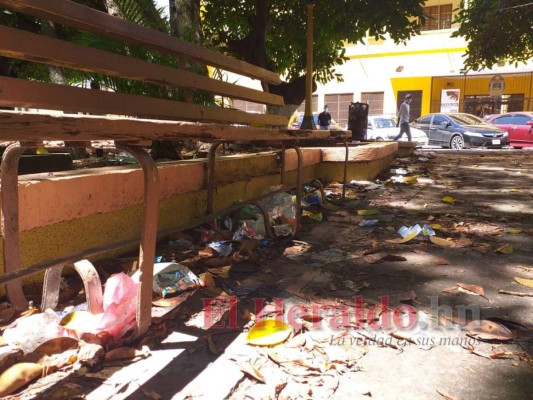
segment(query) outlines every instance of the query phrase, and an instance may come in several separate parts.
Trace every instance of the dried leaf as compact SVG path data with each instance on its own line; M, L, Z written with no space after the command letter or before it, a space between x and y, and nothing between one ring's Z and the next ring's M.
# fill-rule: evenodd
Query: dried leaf
M458 287L457 285L455 286L443 289L442 292L447 293L453 293L451 294L457 293L458 289Z
M40 345L29 355L29 359L38 363L41 363L46 357L51 356L55 354L60 354L68 350L78 348L78 340L68 337L58 337L49 340L45 342Z
M429 225L431 229L436 230L440 230L442 229L442 225L438 224L431 224Z
M402 181L405 183L413 184L418 183L418 178L415 174L414 176L404 176L402 177Z
M533 279L529 279L517 277L514 277L515 281L520 284L527 287L533 287Z
M106 353L105 358L105 363L120 361L129 361L134 362L146 358L150 355L150 350L147 346L143 346L140 350L135 348L129 347L122 347L114 349Z
M212 274L208 272L206 272L199 275L199 279L205 284L203 286L213 289L214 288L216 288L216 284Z
M447 203L451 204L455 203L456 200L453 197L449 196L445 196L441 198L441 201Z
M505 245L504 245L495 250L496 252L504 254L509 254L513 252L513 248L511 244L507 244Z
M469 336L473 337L480 340L496 340L507 341L513 339L513 334L509 329L502 325L498 323L492 321L486 320L471 321L465 328Z
M292 332L291 326L276 319L270 318L268 319L260 320L250 330L246 338L247 343L260 346L268 346L278 344L284 342L289 337Z
M379 210L375 209L359 209L358 211L357 209L357 214L361 216L367 216L379 214Z
M452 241L434 236L430 236L430 240L432 243L437 245L441 247L450 247L454 246L454 243Z
M254 367L250 361L246 361L244 362L237 362L238 365L241 371L249 375L259 381L259 382L266 383L266 381L264 377L257 368Z
M437 393L442 396L445 400L457 400L459 399L455 397L450 395L446 392L442 390L438 389L437 388Z
M18 363L9 368L0 375L0 397L7 396L28 383L39 377L43 374L44 368L43 366L35 363Z
M458 289L458 291L466 293L475 295L484 296L484 290L481 286L475 285L468 285L460 283L458 285L457 283Z
M522 229L510 228L505 231L509 234L519 234L523 232L523 230Z
M519 192L519 190L515 188L511 188L510 190L509 188L509 192Z
M419 232L414 231L402 238L386 240L390 243L400 244L408 242L418 235Z

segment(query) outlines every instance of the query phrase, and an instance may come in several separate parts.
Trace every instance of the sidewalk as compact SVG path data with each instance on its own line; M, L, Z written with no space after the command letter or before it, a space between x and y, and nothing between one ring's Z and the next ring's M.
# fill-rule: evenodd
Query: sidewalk
M271 348L251 346L245 343L245 333L238 336L230 347L223 350L230 334L221 331L204 340L203 351L195 352L173 364L165 379L152 379L143 390L152 390L169 399L178 375L194 377L194 367L203 364L194 360L201 353L209 359L215 352L224 352L215 362L197 376L174 398L283 399L307 398L364 399L532 399L533 383L531 326L533 298L499 293L499 289L532 295L532 288L516 283L515 277L533 279L533 220L532 215L533 161L526 152L500 152L420 152L407 159L401 159L393 168L407 169L410 176L417 176L417 183L401 183L404 178L385 175L381 178L388 183L369 190L360 185L354 188L357 198L338 211L322 210L326 221L305 223L298 237L300 245L288 247L280 258L258 264L254 272L234 272L232 277L240 289L249 289L250 293L239 302L239 319L253 311L251 298L283 299L285 317L293 305L321 306L326 309L316 327L298 333L287 343ZM357 306L355 296L363 297L365 317L370 307L380 304L382 295L394 311L402 302L416 309L416 325L403 331L396 327L368 329L367 322L351 318L343 327L332 329L329 322L335 315L344 321L342 314L331 312L333 305ZM503 323L512 334L512 340L483 341L466 335L465 326L470 319L488 319ZM410 227L416 224L441 224L435 236L450 240L451 246L437 245L419 236L405 243L392 243L387 240L398 240L397 229L402 226ZM497 324L477 330L482 339L497 334ZM376 227L359 227L361 219L376 218L380 221ZM374 216L358 216L358 210L375 210L380 212ZM408 324L411 314L399 313L400 324ZM189 304L184 304L179 313L193 312ZM441 200L446 196L453 198L453 204Z
M66 376L55 390L70 385L83 390L86 399L256 399L399 399L516 400L533 399L533 207L533 159L528 152L510 151L418 151L411 157L396 160L391 168L407 175L394 175L387 171L374 182L354 182L348 191L349 199L338 208L330 203L310 209L295 240L282 241L256 252L252 258L227 266L227 260L214 258L189 266L197 272L209 272L213 284L184 297L181 305L165 319L157 319L140 345L150 349L150 356L135 362L124 362L114 367ZM428 225L436 234L401 237L397 232L400 227L409 227ZM288 324L260 332L253 322L273 316ZM205 305L217 298L220 308L206 309ZM272 345L258 346L247 343L248 338ZM341 193L340 185L331 184L328 191ZM364 220L377 220L366 227L358 225Z

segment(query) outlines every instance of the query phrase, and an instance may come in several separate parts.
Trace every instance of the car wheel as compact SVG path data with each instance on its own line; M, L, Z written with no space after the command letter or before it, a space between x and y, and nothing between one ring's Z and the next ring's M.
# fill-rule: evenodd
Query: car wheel
M520 146L511 146L515 149L521 149L524 147Z
M450 148L455 150L459 150L464 148L464 141L461 135L457 134L455 135L453 135L450 141Z
M384 141L384 139L380 137L378 137L374 140L379 141Z

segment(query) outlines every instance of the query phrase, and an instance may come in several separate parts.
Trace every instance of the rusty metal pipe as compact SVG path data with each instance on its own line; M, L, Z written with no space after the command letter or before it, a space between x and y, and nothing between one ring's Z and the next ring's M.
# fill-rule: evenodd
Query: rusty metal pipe
M20 248L18 178L18 166L20 157L25 150L32 148L17 143L9 145L2 156L1 180L1 209L2 231L4 246L3 256L5 272L8 273L14 272L21 267ZM12 305L18 310L24 310L28 308L28 302L23 292L21 279L16 279L6 283L6 290L8 298Z
M207 183L207 197L206 214L208 215L213 213L214 207L214 202L215 180L215 164L216 152L219 146L223 144L223 142L214 142L210 147L208 153Z

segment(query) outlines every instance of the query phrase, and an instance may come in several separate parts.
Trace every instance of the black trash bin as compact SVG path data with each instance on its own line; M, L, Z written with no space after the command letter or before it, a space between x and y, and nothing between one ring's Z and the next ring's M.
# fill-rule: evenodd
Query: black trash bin
M348 130L351 130L352 134L352 141L364 141L366 137L368 121L368 112L369 108L368 104L364 103L357 102L353 102L349 104L348 126Z

